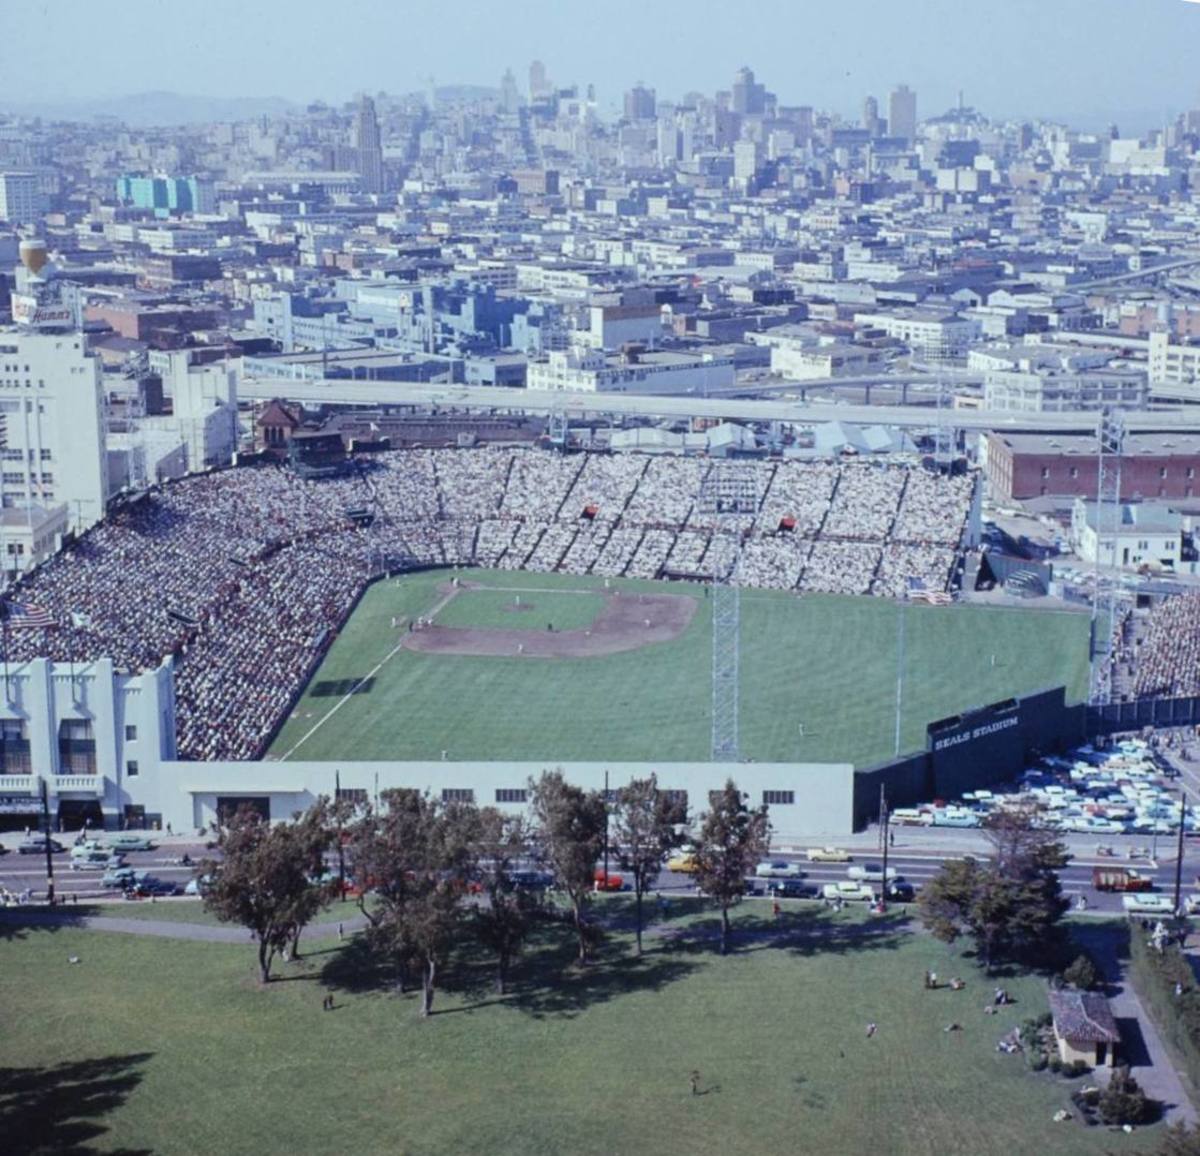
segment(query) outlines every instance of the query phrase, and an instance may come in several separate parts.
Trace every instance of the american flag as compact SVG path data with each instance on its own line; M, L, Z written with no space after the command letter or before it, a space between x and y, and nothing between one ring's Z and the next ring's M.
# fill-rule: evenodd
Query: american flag
M5 603L3 608L5 617L9 626L15 628L47 628L55 625L54 619L46 609L33 603L12 601Z

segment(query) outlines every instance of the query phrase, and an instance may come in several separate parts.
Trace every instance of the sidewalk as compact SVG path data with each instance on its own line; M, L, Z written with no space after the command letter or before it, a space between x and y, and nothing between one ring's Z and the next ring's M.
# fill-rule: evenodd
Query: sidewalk
M1131 1056L1131 1073L1149 1097L1164 1104L1164 1121L1169 1124L1179 1121L1194 1125L1200 1118L1190 1098L1188 1082L1176 1067L1154 1021L1145 1011L1127 974L1127 961L1118 957L1113 932L1102 928L1087 928L1077 932L1088 948L1109 986L1109 1002L1113 1015L1121 1029L1126 1048L1141 1053Z

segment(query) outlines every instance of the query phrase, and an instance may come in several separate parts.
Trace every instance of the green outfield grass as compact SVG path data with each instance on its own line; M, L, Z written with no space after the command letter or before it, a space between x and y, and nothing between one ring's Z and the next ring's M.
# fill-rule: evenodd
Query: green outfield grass
M254 947L79 931L28 929L17 939L0 923L0 1002L9 1011L0 1038L0 1148L29 1152L35 1126L52 1121L43 1150L241 1154L542 1154L685 1153L736 1156L764 1153L1013 1156L1041 1151L1066 1156L1148 1151L1162 1132L1155 1127L1124 1136L1050 1119L1083 1081L1031 1073L1023 1059L994 1051L999 1036L1046 1009L1045 982L1030 975L1004 978L1016 1005L985 1016L991 985L957 952L892 922L789 904L778 921L760 903L742 906L734 955L715 954L712 913L702 913L707 938L649 939L650 951L638 962L625 934L611 936L586 972L569 966L573 946L564 929L543 934L517 969L509 997L493 996L477 963L447 967L431 1020L417 1018L414 999L364 982L356 942L328 945L279 970L285 980L260 989L253 979ZM966 992L922 990L926 968L967 978ZM681 901L672 922L679 929L698 926ZM332 989L338 1009L322 1011L322 997ZM689 1091L691 1070L699 1070L701 1096Z
M681 638L632 652L581 659L443 656L395 649L402 633L390 623L434 609L449 572L435 572L379 583L367 592L272 747L272 756L305 759L436 759L444 749L452 759L681 761L707 759L710 739L711 618L702 586L614 580L613 588L692 594L701 605ZM897 669L903 669L902 749L923 747L927 722L967 708L1063 683L1075 702L1086 690L1088 619L1076 613L965 606L929 607L876 599L745 591L742 597L742 753L758 761L847 761L866 766L894 754ZM508 620L522 615L495 609L519 590L603 590L599 578L470 570L469 579L506 592L472 595L463 611ZM356 679L372 679L315 730ZM904 621L903 665L898 663L900 615Z
M535 590L522 593L491 590L462 590L442 609L435 615L435 623L448 627L476 627L506 629L546 630L549 623L557 632L588 628L606 604L602 596L580 591Z

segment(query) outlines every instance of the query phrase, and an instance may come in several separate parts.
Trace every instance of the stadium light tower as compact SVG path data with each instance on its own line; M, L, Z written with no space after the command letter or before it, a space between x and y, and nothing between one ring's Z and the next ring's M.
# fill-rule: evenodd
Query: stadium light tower
M1096 551L1093 580L1090 635L1090 676L1089 703L1104 706L1112 700L1112 653L1121 590L1116 579L1119 532L1122 520L1121 497L1121 467L1125 430L1123 413L1119 409L1107 408L1101 412L1098 426L1096 531Z
M753 469L727 462L714 463L702 482L698 506L700 513L712 527L711 553L712 653L712 716L711 761L737 761L739 757L740 652L740 587L733 582L742 554L743 533L748 519L752 520L758 511L757 477ZM732 542L733 548L728 554L717 545L721 541Z

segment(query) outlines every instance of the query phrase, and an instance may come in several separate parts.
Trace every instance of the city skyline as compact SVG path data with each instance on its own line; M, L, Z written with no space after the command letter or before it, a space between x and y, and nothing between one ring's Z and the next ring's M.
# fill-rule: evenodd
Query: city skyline
M1060 0L1052 6L1019 0L965 23L956 4L931 0L914 13L868 0L850 0L833 13L810 4L761 3L749 28L735 11L704 11L702 19L687 20L685 6L671 3L649 12L621 0L603 9L536 2L522 9L520 21L499 19L491 5L473 0L464 3L456 41L437 36L437 9L422 0L370 15L371 37L336 35L345 25L308 0L246 8L217 0L204 24L180 26L171 51L136 56L138 83L130 84L130 48L154 21L169 19L172 11L158 0L142 0L105 13L18 10L9 13L0 108L54 110L82 103L163 91L213 99L277 97L300 106L314 100L345 102L360 92L406 93L437 83L499 86L505 69L511 67L524 94L529 63L540 58L554 84L594 85L602 113L619 112L623 93L643 79L664 99L729 88L736 70L746 64L786 104L809 104L856 117L868 95L886 101L890 89L905 82L920 94L923 116L951 107L959 97L992 117L1062 119L1091 129L1116 120L1124 131L1142 131L1200 100L1186 45L1200 30L1200 10L1177 0L1152 0L1135 6L1127 0ZM1123 73L1114 63L1124 57L1137 63ZM236 41L226 35L233 22L242 30Z

